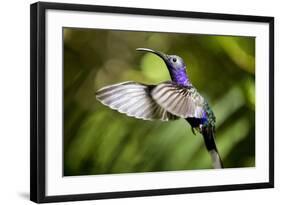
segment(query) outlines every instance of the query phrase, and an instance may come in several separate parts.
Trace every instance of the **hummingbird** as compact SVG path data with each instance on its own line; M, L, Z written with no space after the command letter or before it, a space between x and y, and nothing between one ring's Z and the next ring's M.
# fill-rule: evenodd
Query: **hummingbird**
M151 85L130 81L123 82L103 87L96 92L96 97L98 101L112 109L131 117L144 120L154 120L169 121L183 118L185 120L190 124L193 134L195 134L195 130L200 133L203 137L205 145L209 153L212 163L214 169L224 168L215 141L215 125L216 119L214 114L206 99L202 96L192 84L186 72L186 65L181 57L174 55L168 55L162 52L146 48L137 48L136 51L148 52L158 56L163 60L169 72L172 81L166 81L156 85Z

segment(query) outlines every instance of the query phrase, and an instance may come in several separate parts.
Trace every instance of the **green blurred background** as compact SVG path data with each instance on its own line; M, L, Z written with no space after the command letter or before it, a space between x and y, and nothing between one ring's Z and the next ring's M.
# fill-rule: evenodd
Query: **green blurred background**
M193 84L197 89L209 102L217 118L216 128L216 137L217 145L226 168L255 166L255 37L216 36L208 35L117 31L90 29L64 28L64 172L65 176L140 172L201 169L211 168L211 161L200 134L193 135L189 126L185 120L167 122L153 121L144 121L128 117L104 106L95 99L95 92L103 86L124 81L134 81L151 84L169 80L169 75L165 65L160 58L152 54L134 51L139 47L145 47L181 56L187 65L187 72Z

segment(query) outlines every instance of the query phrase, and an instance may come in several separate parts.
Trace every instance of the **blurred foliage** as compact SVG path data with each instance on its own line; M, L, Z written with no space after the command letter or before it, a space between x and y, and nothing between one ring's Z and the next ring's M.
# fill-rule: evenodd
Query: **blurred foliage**
M181 56L187 65L187 72L193 84L198 90L209 102L217 118L216 128L216 142L226 168L255 166L255 39L251 37L219 36L206 35L116 31L89 29L80 29L64 28L64 175L87 175L117 173L200 169L211 168L211 160L205 148L200 134L193 135L189 126L185 120L180 120L169 122L151 121L144 121L128 117L104 106L95 99L95 91L103 86L128 80L151 84L169 80L169 74L162 60L154 55L136 52L135 48L142 47L154 49L170 54L175 54Z

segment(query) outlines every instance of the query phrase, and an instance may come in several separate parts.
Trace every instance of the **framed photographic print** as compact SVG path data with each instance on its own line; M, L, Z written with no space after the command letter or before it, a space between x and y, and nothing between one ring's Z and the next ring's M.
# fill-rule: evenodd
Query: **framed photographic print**
M221 14L164 10L39 2L31 5L31 154L30 199L36 203L51 202L175 194L265 188L274 188L274 17Z

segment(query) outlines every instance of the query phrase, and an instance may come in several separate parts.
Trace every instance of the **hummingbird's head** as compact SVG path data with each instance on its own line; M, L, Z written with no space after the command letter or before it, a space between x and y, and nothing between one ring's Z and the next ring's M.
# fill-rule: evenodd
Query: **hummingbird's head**
M182 58L178 56L174 55L165 55L167 56L167 60L166 61L164 60L168 68L174 70L185 70L186 68L186 66Z
M174 55L168 55L163 53L159 51L155 51L151 49L145 48L138 48L135 50L140 51L150 52L160 57L165 63L169 71L171 77L173 81L181 85L187 85L189 82L186 72L186 66L182 58L178 56Z

